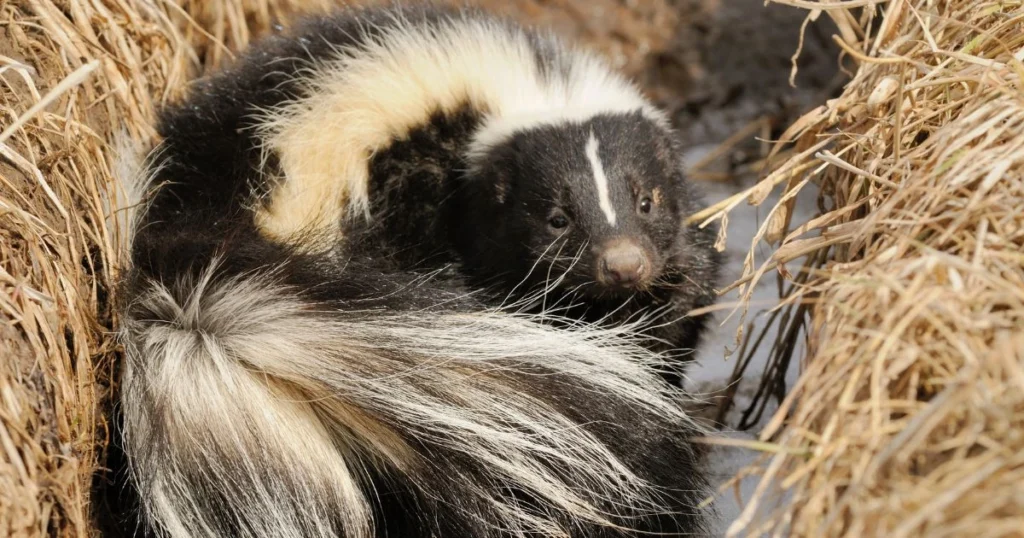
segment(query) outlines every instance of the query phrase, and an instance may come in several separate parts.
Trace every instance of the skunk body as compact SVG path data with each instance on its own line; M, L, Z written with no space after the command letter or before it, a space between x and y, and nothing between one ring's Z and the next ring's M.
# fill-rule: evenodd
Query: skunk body
M187 101L164 112L159 129L163 139L129 187L155 186L133 221L131 264L122 287L122 338L126 351L120 399L123 446L141 516L140 531L177 537L221 536L469 537L598 537L701 533L705 482L689 439L697 430L680 407L679 394L655 374L662 357L639 345L632 325L550 324L546 316L495 308L493 297L477 293L489 268L467 263L468 271L442 270L455 261L450 250L465 243L450 233L457 212L475 226L487 219L463 205L446 203L455 187L495 182L478 196L509 200L519 191L502 174L530 161L507 142L538 126L587 126L584 157L616 146L615 130L642 124L663 133L665 121L628 85L593 58L516 27L477 14L428 9L348 11L309 21L292 35L270 37L247 52L231 69L196 83ZM602 216L619 207L621 188L611 185L620 164L611 165L597 202Z

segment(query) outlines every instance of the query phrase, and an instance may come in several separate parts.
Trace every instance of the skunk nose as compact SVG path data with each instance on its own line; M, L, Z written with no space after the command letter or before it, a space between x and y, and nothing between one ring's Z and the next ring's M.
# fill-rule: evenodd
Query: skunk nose
M630 240L616 243L606 248L602 258L602 269L607 282L625 286L633 285L642 280L648 270L648 263L642 249Z

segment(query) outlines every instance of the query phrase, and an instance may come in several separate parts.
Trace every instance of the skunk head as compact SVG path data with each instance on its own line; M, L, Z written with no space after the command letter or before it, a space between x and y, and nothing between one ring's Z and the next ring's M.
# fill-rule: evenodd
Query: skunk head
M598 114L585 121L544 124L515 132L476 155L464 187L473 229L461 230L464 257L470 265L488 265L487 273L518 279L532 289L542 288L569 290L591 298L626 296L656 286L667 272L682 269L675 265L676 252L685 240L683 218L692 205L683 178L676 145L671 134L661 123L640 112Z

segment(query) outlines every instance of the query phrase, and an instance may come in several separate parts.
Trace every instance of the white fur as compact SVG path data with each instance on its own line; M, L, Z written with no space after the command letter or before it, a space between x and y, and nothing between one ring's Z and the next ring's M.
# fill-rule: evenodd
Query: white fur
M518 130L542 125L584 121L602 113L626 113L640 111L661 125L668 126L665 117L646 102L636 88L592 54L567 48L553 40L546 44L562 56L559 61L570 67L564 73L557 69L545 79L525 32L485 19L461 17L430 28L402 22L366 46L338 51L336 59L322 63L303 76L311 96L267 112L261 134L267 150L278 154L286 179L270 196L270 204L257 213L257 222L263 234L282 241L301 236L307 248L318 248L307 239L312 235L323 238L322 246L340 240L341 223L347 217L368 215L368 161L374 153L425 122L434 111L450 112L467 103L486 116L468 151L471 161Z
M550 471L552 465L602 498L646 510L658 510L658 493L616 459L605 445L547 403L518 389L501 374L540 368L650 413L693 427L649 368L661 358L632 343L623 329L601 329L577 323L572 330L557 330L528 317L499 312L472 314L397 313L345 318L329 311L317 311L266 275L213 281L213 268L197 282L152 283L136 304L146 310L146 319L127 320L123 333L127 351L123 393L127 449L147 512L174 537L215 536L216 524L206 506L211 489L231 498L235 518L246 523L241 536L329 536L329 514L341 515L347 537L370 537L373 525L359 482L361 469L385 460L415 481L418 461L400 434L447 443L448 449L482 462L494 479L534 492L545 505L583 521L604 522L604 514L571 489L565 478ZM556 529L509 500L494 499L509 536L561 536L567 529ZM278 487L283 479L296 486L290 489Z
M491 147L504 141L515 132L546 125L584 122L600 114L642 112L646 117L667 128L668 122L664 115L647 102L635 86L613 70L601 59L589 52L566 48L561 44L554 41L563 53L563 59L570 67L567 75L557 75L551 80L543 81L536 76L523 82L523 88L517 92L518 99L511 99L501 104L500 112L488 116L483 126L474 136L470 151L471 156L481 156ZM505 81L516 86L515 81Z
M599 200L599 207L605 215L608 223L614 228L616 224L616 214L610 199L608 183L598 152L599 146L599 142L594 133L591 132L587 143L585 147L585 153L591 165Z
M210 289L208 277L197 283L178 283L191 290L183 301L168 288L155 283L139 301L167 322L152 325L142 320L127 320L124 331L127 356L123 384L126 448L147 512L174 537L221 535L209 511L209 488L222 488L223 494L234 499L231 506L242 511L236 519L248 522L243 536L323 537L334 536L326 514L338 511L352 537L370 537L367 502L357 486L357 478L333 443L334 432L313 414L313 408L288 387L297 380L270 374L290 367L305 353L317 354L318 340L309 327L293 317L295 304L280 303L256 281L238 281L229 286ZM287 477L298 485L289 497L279 490L271 471ZM276 467L266 467L269 459Z

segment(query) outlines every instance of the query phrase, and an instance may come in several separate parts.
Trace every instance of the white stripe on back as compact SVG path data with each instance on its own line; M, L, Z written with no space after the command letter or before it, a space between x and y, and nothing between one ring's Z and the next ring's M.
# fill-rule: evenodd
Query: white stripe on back
M598 155L599 142L593 132L591 131L589 139L586 145L585 151L592 167L595 182L599 199L599 206L604 213L610 226L615 226L616 222L616 215L610 200L607 177L604 172L603 167Z

